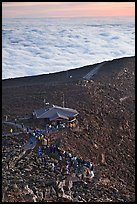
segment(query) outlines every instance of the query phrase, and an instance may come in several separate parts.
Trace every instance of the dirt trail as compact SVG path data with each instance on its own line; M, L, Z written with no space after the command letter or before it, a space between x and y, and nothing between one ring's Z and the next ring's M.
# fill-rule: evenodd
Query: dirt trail
M88 80L92 79L92 78L96 73L97 75L97 73L101 67L105 64L107 63L105 62L100 63L102 64L96 65L96 67L86 74L83 78Z

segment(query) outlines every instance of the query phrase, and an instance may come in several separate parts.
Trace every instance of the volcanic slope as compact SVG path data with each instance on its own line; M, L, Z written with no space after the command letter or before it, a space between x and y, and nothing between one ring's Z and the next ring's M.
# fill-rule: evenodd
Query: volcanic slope
M29 117L34 109L37 109L43 107L43 99L51 104L62 105L63 95L64 93L65 106L76 109L79 113L78 119L79 121L79 129L75 130L62 130L51 134L51 138L53 141L60 136L61 141L60 145L63 149L83 158L87 160L89 159L93 160L95 177L93 178L92 182L87 182L86 186L76 182L73 188L74 194L78 194L87 201L135 201L135 57L127 57L106 62L91 79L85 80L83 77L91 71L97 65L88 66L64 72L53 74L4 80L2 82L2 118L5 119L6 114L11 121L15 118ZM5 165L3 165L3 187L5 190L6 181L8 170L5 169ZM33 149L32 154L28 154L27 158L29 166L29 160L33 162ZM4 141L3 145L4 151L4 156L8 151L8 147ZM34 164L35 168L31 170L30 174L41 169ZM9 131L10 127L3 125L4 132ZM39 177L35 175L34 179L35 183L39 181ZM13 181L12 171L8 178L8 179ZM26 179L26 183L31 186L29 179ZM38 187L39 191L44 187ZM22 179L25 179L23 174Z

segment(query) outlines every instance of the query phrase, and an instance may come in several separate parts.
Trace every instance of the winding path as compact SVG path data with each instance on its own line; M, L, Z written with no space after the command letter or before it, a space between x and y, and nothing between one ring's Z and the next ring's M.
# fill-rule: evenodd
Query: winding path
M96 67L86 74L83 78L89 80L93 77L104 64L106 64L106 62L102 62L101 64L97 65L96 66Z
M22 128L22 125L16 123L15 125L15 122L6 121L2 121L2 123L9 125L12 125L22 130L21 132L13 132L12 135L18 135L22 133L27 133L27 128L25 127ZM4 134L1 136L11 136L11 133L7 133L9 134ZM29 132L33 132L34 131L29 129Z

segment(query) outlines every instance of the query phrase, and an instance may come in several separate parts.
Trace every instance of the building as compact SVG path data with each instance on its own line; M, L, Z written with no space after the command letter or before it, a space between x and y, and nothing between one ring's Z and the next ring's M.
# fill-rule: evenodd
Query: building
M76 120L76 116L79 114L78 111L77 111L73 109L62 107L54 105L51 107L46 109L46 108L34 110L33 113L33 118L42 119L46 119L46 121L61 121L74 122Z

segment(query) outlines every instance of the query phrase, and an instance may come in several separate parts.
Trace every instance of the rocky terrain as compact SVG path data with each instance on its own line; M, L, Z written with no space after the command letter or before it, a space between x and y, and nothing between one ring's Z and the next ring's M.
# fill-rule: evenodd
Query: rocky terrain
M55 173L51 171L51 163L53 158L46 155L48 165L44 166L42 158L37 159L37 144L33 149L24 150L24 146L28 139L26 133L11 125L6 124L2 124L2 202L9 202L15 201L36 202L61 202L65 201L92 202L135 202L135 57L127 57L106 62L93 77L87 80L83 77L96 67L96 65L88 66L60 73L3 80L2 83L2 120L4 121L6 116L8 116L8 121L14 121L15 117L18 123L31 127L32 129L36 127L40 128L44 125L42 121L34 121L30 119L33 109L41 108L45 106L44 101L57 105L62 106L63 96L64 93L65 107L74 108L79 112L78 120L79 122L79 128L73 130L65 129L56 131L49 135L52 142L59 138L61 148L87 160L92 160L94 165L94 171L95 177L91 180L86 180L76 179L73 173L69 176L62 176L59 170ZM13 135L5 136L9 132L12 127L14 132L23 132L17 135Z

